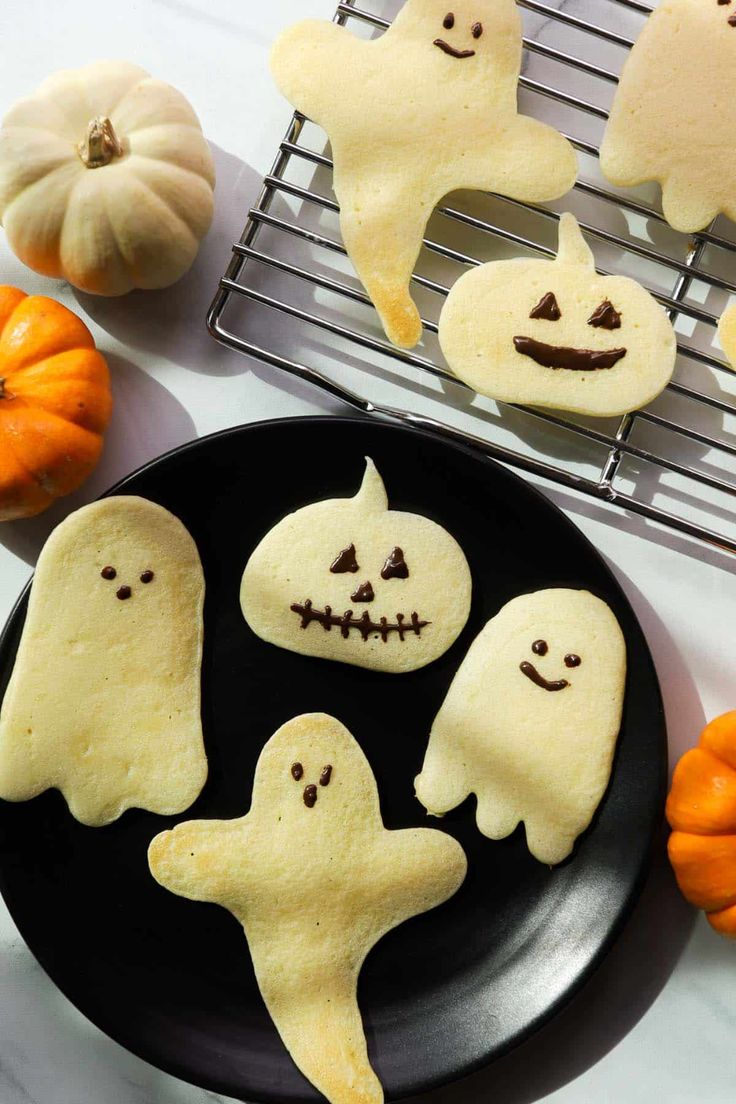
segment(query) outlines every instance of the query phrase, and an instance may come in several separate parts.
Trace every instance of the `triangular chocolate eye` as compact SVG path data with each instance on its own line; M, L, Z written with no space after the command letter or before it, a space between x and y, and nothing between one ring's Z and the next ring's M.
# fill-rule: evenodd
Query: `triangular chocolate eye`
M401 548L395 547L390 554L385 563L381 571L381 577L385 580L389 580L393 578L405 579L409 577L409 570L404 558L404 554Z
M550 292L545 295L533 309L529 315L530 319L541 319L545 320L556 321L560 319L562 313L560 309L554 293Z
M356 550L353 543L349 547L341 551L330 567L330 572L335 574L346 573L358 573L359 567L356 556Z
M607 330L614 330L621 327L621 315L609 300L604 300L596 309L588 320L588 324L596 328L603 328Z

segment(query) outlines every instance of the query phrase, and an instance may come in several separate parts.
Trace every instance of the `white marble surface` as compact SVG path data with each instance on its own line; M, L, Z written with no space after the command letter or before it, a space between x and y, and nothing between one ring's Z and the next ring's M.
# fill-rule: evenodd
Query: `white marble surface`
M3 526L0 532L0 619L5 617L31 569L47 531L75 504L83 503L138 464L191 437L244 421L337 409L329 402L258 364L219 349L204 332L203 315L233 238L237 236L289 113L272 87L266 69L267 47L279 29L298 15L331 13L332 0L127 0L4 0L0 7L0 109L30 90L51 70L110 56L132 59L183 89L195 105L215 149L219 173L216 224L193 271L179 287L153 297L133 297L104 307L27 271L10 254L0 233L0 281L55 295L85 316L113 367L117 408L104 461L83 492L36 521ZM469 1082L424 1097L421 1104L522 1104L541 1099L557 1104L646 1104L659 1097L671 1104L731 1104L736 1098L736 987L733 982L736 948L718 939L678 898L660 846L653 874L633 918L605 964L570 1008L523 1048ZM559 490L549 492L604 553L632 601L647 634L662 682L673 758L694 741L705 719L734 706L734 562ZM2 906L0 910L0 1101L7 1104L198 1104L221 1099L165 1076L112 1043L68 1004L35 963Z

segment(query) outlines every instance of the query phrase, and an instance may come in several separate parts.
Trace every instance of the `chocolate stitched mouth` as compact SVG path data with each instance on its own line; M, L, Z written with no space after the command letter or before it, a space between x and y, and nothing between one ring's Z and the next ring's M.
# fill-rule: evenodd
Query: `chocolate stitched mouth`
M469 58L475 56L475 50L466 50L460 51L443 40L438 38L432 44L438 47L450 56L459 59Z
M376 623L366 610L359 618L355 618L351 609L340 616L333 614L331 606L327 606L322 610L314 609L312 601L308 599L303 604L294 603L289 608L301 617L301 628L306 629L313 621L321 624L324 630L328 632L334 627L339 627L343 638L348 639L351 629L356 629L361 633L364 643L373 633L378 633L386 644L390 633L397 633L403 643L407 634L421 635L421 630L432 623L421 620L415 611L407 622L404 614L396 613L396 622L389 622L384 616Z
M521 355L528 356L541 366L553 369L565 369L575 371L590 371L613 368L628 352L624 347L605 351L569 348L550 345L525 336L518 336L513 338L514 347Z
M523 661L520 665L520 669L522 673L538 686L550 692L563 690L571 684L565 679L561 679L552 681L548 680L538 672L534 665L527 661Z

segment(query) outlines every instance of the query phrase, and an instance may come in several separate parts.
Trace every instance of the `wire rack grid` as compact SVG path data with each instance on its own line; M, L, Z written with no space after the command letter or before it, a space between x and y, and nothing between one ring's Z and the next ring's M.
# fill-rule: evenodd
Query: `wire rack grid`
M314 384L358 411L424 427L471 445L498 460L642 516L730 552L736 552L736 381L715 345L717 318L735 292L736 228L724 218L691 239L672 230L661 215L655 186L629 191L614 190L599 173L598 149L621 67L652 8L636 0L518 0L524 19L524 62L520 84L520 110L555 124L577 148L582 169L575 190L556 205L540 207L485 193L456 193L432 216L413 280L426 331L421 347L410 352L394 348L383 336L375 312L350 267L339 234L338 209L331 186L331 161L324 133L295 112L207 316L210 331L220 342ZM599 272L632 275L648 288L668 311L678 334L678 364L669 389L646 409L612 420L593 419L491 402L474 394L449 373L436 340L439 312L452 283L469 266L511 255L554 256L558 211L572 208L595 251ZM344 0L338 4L335 21L368 38L385 32L401 0Z

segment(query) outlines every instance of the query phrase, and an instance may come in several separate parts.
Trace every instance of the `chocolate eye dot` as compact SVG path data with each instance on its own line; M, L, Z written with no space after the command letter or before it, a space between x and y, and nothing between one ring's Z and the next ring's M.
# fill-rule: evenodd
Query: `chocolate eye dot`
M532 649L533 653L539 656L545 656L548 651L548 645L546 641L539 639L532 644Z
M449 12L445 17L443 21L443 27L448 30L453 29L455 22L455 17L453 13Z
M476 22L472 27L472 35L474 39L478 39L482 36L483 32L483 27L480 22Z
M571 668L576 668L580 666L582 662L580 656L571 653L565 656L564 661L566 667Z
M140 576L140 581L145 584L148 584L152 582L155 576L153 571L149 569L143 572Z
M119 588L116 593L116 597L121 600L126 600L130 598L132 594L131 586L124 585Z
M115 579L117 574L116 569L109 565L102 568L100 575L104 579L110 581Z
M320 777L320 786L324 787L328 786L331 780L333 768L332 765L326 765L322 770Z
M304 771L301 762L295 762L291 768L291 774L295 781L300 781L303 776Z

